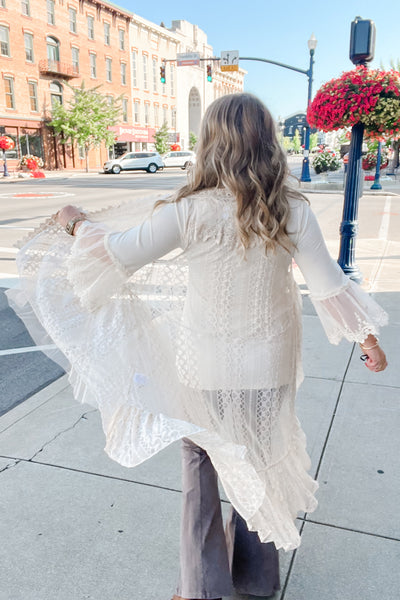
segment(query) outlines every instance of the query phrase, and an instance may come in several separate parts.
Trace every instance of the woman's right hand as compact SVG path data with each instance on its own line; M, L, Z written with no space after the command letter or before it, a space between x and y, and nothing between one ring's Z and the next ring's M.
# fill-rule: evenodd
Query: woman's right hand
M362 351L369 357L365 360L365 364L368 369L374 372L379 372L385 370L388 364L386 358L384 351L383 351L378 344L376 347L368 350L364 350Z

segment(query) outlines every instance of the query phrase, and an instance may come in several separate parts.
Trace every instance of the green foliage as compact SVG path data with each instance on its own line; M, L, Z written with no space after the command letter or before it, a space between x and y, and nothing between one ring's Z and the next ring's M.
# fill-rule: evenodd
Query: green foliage
M197 137L195 133L191 132L189 134L189 150L193 151L194 150L197 143Z
M299 153L300 152L301 144L299 131L300 130L296 129L295 134L292 141L293 149L295 153Z
M293 150L293 145L291 137L285 136L282 139L282 145L284 149L287 153L289 150Z
M99 86L86 89L83 81L80 87L75 88L67 84L74 94L67 107L57 102L52 108L52 119L49 124L54 128L55 134L64 134L61 143L75 143L84 148L87 162L88 152L91 147L99 146L102 141L108 147L115 143L115 133L108 128L118 123L121 113L120 98L114 99L110 102L106 96L98 92Z
M318 134L317 132L315 133L310 134L310 138L309 147L310 151L317 146L318 140Z
M158 131L154 135L154 144L157 152L162 155L166 153L170 149L169 140L169 136L168 125L165 121Z
M319 174L323 172L334 171L338 170L340 168L341 164L340 160L330 152L323 152L316 155L313 161L312 165L316 173Z

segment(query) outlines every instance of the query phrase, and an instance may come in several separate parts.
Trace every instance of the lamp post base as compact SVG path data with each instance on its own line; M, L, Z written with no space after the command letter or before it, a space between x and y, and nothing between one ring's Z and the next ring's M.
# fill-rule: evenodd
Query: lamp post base
M300 181L303 182L311 182L310 172L309 165L309 160L308 156L303 158L302 169L302 171Z

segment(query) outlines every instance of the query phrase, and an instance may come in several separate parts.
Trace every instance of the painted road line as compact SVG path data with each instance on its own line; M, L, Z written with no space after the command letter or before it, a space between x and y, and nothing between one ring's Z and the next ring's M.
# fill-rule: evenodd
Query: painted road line
M391 197L386 195L386 199L383 214L379 231L378 235L378 239L384 240L388 240L388 234L390 222Z
M6 253L17 254L19 250L16 248L0 247L0 252Z
M39 351L52 350L56 349L56 346L53 344L49 345L37 346L30 347L26 347L18 348L3 350L0 351L0 356L4 356L20 354Z
M1 225L0 223L0 229L9 229L25 231L33 231L34 229L34 227L23 227L8 225ZM28 220L28 217L27 218Z

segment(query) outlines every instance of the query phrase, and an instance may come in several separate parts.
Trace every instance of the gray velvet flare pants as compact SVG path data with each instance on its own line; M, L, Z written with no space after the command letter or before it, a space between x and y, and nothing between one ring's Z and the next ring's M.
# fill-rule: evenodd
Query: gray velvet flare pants
M182 447L182 495L183 499L181 533L180 560L180 575L177 593L181 597L189 599L214 599L232 595L234 588L238 593L266 597L280 589L278 553L273 543L261 544L256 532L249 532L245 522L232 507L224 532L217 478L217 474L206 452L191 441L185 438Z

